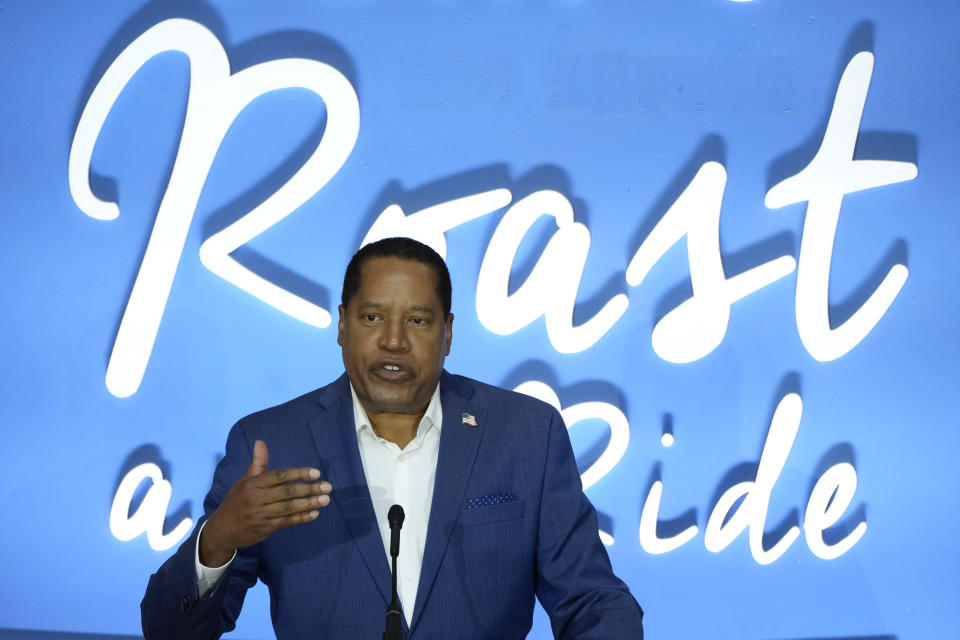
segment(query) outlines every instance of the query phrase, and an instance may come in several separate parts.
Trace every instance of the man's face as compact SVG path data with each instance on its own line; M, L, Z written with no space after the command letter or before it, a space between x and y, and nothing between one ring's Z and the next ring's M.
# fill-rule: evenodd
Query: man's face
M424 412L439 379L445 357L450 351L453 315L445 317L441 303L436 293L436 274L430 266L416 261L392 257L373 257L362 265L360 289L350 299L347 307L339 305L338 343L341 347L345 368L361 403L368 414L390 413L417 414Z

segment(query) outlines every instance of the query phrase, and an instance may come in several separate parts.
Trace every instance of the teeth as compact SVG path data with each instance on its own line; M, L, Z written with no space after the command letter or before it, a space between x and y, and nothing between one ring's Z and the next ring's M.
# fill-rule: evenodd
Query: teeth
M388 365L384 365L384 368L391 371L399 371L400 367L395 365L391 365L387 364Z

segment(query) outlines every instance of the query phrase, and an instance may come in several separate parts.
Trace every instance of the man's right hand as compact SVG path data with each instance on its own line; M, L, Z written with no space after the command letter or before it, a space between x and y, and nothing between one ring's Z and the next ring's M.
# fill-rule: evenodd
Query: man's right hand
M257 440L254 445L252 461L243 477L230 489L219 508L212 514L202 530L199 545L200 562L205 566L218 567L227 563L238 548L255 544L280 529L314 520L319 514L318 509L329 504L332 487L329 482L315 482L320 476L319 470L310 468L290 468L267 472L268 452L265 442Z

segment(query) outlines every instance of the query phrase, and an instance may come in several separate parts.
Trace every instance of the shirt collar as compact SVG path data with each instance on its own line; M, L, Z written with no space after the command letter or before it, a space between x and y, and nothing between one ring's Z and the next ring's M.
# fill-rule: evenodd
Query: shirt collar
M431 428L435 427L439 431L442 425L442 411L439 388L439 382L436 386L423 416L418 427L418 435L425 433ZM351 382L350 386L353 408L355 427L358 434L365 428L373 432L372 426Z

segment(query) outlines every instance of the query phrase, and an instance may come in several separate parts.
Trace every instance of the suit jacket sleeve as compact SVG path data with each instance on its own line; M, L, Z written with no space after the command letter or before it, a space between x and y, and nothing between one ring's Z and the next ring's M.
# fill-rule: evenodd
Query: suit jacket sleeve
M217 586L207 597L199 598L194 556L200 525L216 510L231 487L245 472L252 458L252 445L247 440L242 421L231 429L226 446L226 455L217 466L211 488L204 501L204 515L193 532L150 579L141 606L142 629L146 640L188 639L214 639L233 629L247 590L257 582L259 544L238 550L237 556Z
M537 596L549 616L555 637L584 639L617 638L621 640L643 640L642 611L625 584L614 575L607 553L600 539L596 512L582 491L582 485L565 425L557 412L553 411L549 430L540 511L540 524L537 557Z

